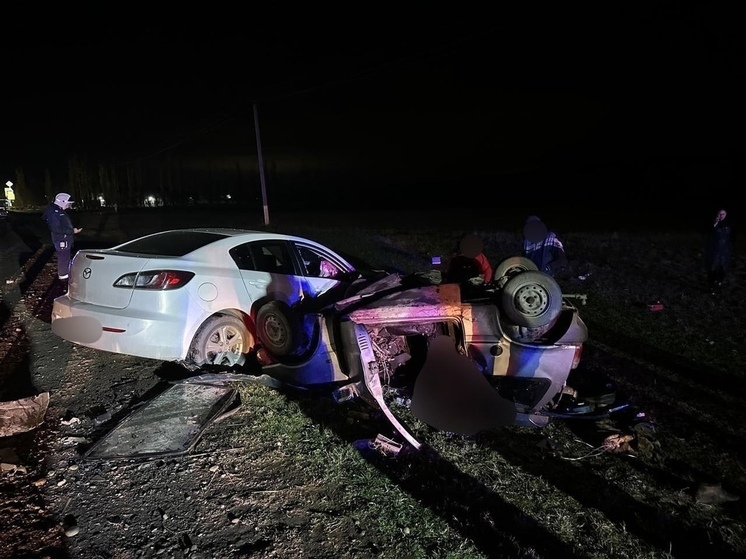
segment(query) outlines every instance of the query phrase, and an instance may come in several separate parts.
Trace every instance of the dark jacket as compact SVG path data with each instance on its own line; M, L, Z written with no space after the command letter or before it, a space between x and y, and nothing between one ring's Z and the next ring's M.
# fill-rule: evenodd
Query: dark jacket
M727 217L710 228L708 232L705 254L705 266L708 271L728 271L730 267L732 254L733 232L729 219Z
M60 243L66 243L66 246L71 246L73 241L74 229L72 222L70 218L63 209L53 202L43 210L42 217L46 222L51 234L51 238L56 250L60 248Z
M548 230L547 226L536 216L529 216L524 227L524 237L521 254L532 261L536 265L538 270L553 276L564 273L567 269L568 263L563 245L555 233Z

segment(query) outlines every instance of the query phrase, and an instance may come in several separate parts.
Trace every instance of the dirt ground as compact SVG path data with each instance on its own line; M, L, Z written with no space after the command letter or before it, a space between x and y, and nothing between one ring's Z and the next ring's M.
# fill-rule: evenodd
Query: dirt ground
M67 343L50 331L51 302L63 289L54 280L54 258L44 242L28 242L34 236L7 234L1 239L5 246L23 240L16 272L4 275L0 311L0 357L3 401L47 391L53 395L44 423L29 433L0 439L0 519L0 558L22 558L247 557L373 557L390 555L335 508L335 488L316 486L312 472L304 473L289 467L293 456L267 455L263 440L235 449L230 442L237 427L229 418L211 425L188 455L145 461L86 461L81 455L101 434L106 421L136 407L159 390L162 382L183 374L174 366L123 356L102 356ZM744 432L737 417L743 393L743 377L728 377L721 368L667 353L654 341L647 346L614 334L614 316L588 310L591 341L583 354L584 368L607 371L662 428L654 437L638 437L633 452L641 459L637 466L648 481L646 488L631 487L625 496L610 485L623 471L614 460L585 473L586 487L572 485L575 498L638 530L662 549L660 556L687 556L684 551L665 553L672 541L676 548L734 558L746 551L742 540L743 492L746 488ZM613 308L625 308L631 320L654 315L647 305L662 302L661 323L684 330L700 327L703 350L742 355L746 347L740 326L744 312L745 262L740 258L723 292L714 297L704 289L696 239L683 243L644 241L626 247L611 235L595 246L583 245L583 258L572 258L573 274L565 291L591 289L614 300ZM531 471L547 461L522 445L519 433L494 434L493 444L503 444L505 457ZM561 489L579 474L567 465L535 471ZM725 541L706 527L714 523L732 524L733 542ZM552 429L529 440L552 443ZM676 520L676 510L687 511L687 522ZM662 273L650 269L650 262L663 262ZM567 235L575 247L581 246L581 236ZM573 435L557 432L557 442ZM468 532L479 543L478 528ZM605 287L613 276L614 290ZM656 512L656 501L667 505ZM672 369L679 377L666 377Z

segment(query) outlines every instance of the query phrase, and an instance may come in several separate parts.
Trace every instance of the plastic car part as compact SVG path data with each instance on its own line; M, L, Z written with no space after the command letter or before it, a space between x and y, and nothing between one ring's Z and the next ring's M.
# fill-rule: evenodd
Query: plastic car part
M493 275L494 281L502 286L510 279L517 274L526 271L537 271L538 269L534 262L527 258L522 256L512 256L514 257L509 257L500 262L496 267Z
M558 283L550 275L537 271L525 271L515 275L506 282L502 290L501 299L503 310L509 319L519 326L534 328L544 326L553 322L559 315L562 309L562 293Z
M215 315L207 319L193 339L189 354L189 361L198 366L209 365L221 365L232 366L241 362L253 344L252 337L242 320L232 315Z
M301 331L301 321L297 314L285 304L278 301L273 301L262 306L257 312L256 323L257 336L266 350L278 357L291 355L296 352L300 343Z

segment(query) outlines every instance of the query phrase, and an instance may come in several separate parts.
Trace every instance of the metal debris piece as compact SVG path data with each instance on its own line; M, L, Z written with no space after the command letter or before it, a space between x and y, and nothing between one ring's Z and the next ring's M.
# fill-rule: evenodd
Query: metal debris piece
M370 442L370 447L384 455L389 456L396 457L401 450L403 445L381 434L378 434L375 439Z
M588 296L585 294L571 293L561 295L565 299L569 299L581 301L580 302L581 305L586 305ZM581 276L580 279L586 279Z

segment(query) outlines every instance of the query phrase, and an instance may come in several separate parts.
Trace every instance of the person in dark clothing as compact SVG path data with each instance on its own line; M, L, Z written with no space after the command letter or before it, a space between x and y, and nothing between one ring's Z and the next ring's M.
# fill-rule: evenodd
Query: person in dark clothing
M733 233L726 209L720 209L717 213L713 224L708 231L705 249L705 265L708 287L713 294L722 287L723 283L730 268L732 253Z
M83 229L74 227L70 218L66 211L73 203L70 194L62 192L56 195L54 201L47 205L42 214L42 217L45 221L50 231L52 243L57 256L57 266L58 278L64 281L68 279L73 244L74 242L74 234L80 233Z
M555 276L566 271L568 263L563 244L554 232L550 231L543 221L535 215L531 215L526 220L523 231L522 256L528 258L536 265L538 270L550 275Z
M492 282L493 270L489 261L483 251L483 242L476 234L465 234L460 238L456 250L449 260L446 269L444 280L448 282L461 283L466 282L475 278L481 278L483 285Z

